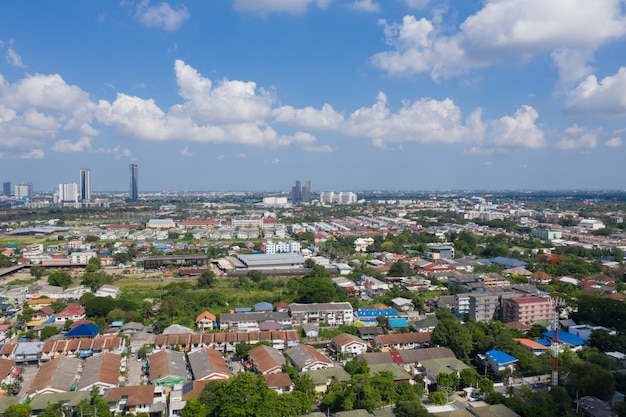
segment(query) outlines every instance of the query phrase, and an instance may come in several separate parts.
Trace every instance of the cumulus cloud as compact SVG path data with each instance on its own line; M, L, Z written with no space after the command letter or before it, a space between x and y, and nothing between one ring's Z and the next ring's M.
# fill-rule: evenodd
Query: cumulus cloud
M555 145L558 149L567 150L590 149L596 148L598 139L598 131L594 131L580 127L576 124L564 130L559 141Z
M43 159L45 156L45 152L41 149L32 149L31 151L25 152L18 155L18 158L23 159Z
M92 150L90 137L81 137L76 143L66 139L55 142L52 147L52 151L63 153L80 153L90 151Z
M332 106L326 103L318 110L310 106L302 109L296 109L290 106L283 106L278 108L273 111L273 115L278 122L290 124L305 128L311 128L334 129L338 128L344 120L344 116L335 111Z
M310 152L328 153L332 153L333 152L333 148L329 145L323 145L319 146L305 146L304 149L305 151Z
M600 2L589 2L585 0L488 0L481 10L467 18L454 33L449 34L444 23L436 17L431 20L406 15L400 24L381 21L390 50L372 56L373 64L393 75L429 73L433 78L454 76L478 68L494 64L502 60L511 58L525 60L542 53L550 53L558 66L563 79L571 81L589 74L590 69L587 64L599 46L626 34L626 18L622 13L620 0L608 0Z
M622 146L622 142L621 138L617 137L616 137L609 139L604 142L604 145L608 147L620 147Z
M17 54L17 52L11 47L9 47L5 55L6 62L13 66L17 68L24 68L26 67L22 60L21 56Z
M380 4L373 0L356 0L352 5L353 9L358 11L369 12L371 13L380 11Z
M224 155L220 155L216 157L217 160L221 160L225 158L225 157Z
M249 12L261 15L272 13L302 14L306 12L309 5L315 5L321 9L325 9L330 4L332 0L234 0L234 10L241 12Z
M524 105L517 110L513 116L505 116L497 120L493 121L488 125L486 142L492 145L507 147L538 148L545 146L545 140L543 132L537 127L535 123L538 117L537 111L531 106Z
M186 157L193 157L193 153L190 152L188 146L186 146L181 149L180 150L180 154Z
M184 5L180 5L173 8L165 1L151 7L149 0L142 0L137 6L136 13L136 17L144 26L157 28L171 32L178 30L183 23L190 18L189 12Z
M592 116L606 117L626 115L626 67L621 67L615 75L608 76L599 81L595 75L590 75L584 80L572 91L568 95L565 106L566 111L570 113Z

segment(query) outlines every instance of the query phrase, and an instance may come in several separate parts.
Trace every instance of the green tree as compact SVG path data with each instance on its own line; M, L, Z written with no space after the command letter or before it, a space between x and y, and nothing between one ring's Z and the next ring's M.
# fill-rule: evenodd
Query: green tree
M46 272L46 268L38 265L34 265L30 267L30 275L38 279L42 277L45 273Z
M431 345L449 346L460 359L467 359L472 349L472 336L468 329L461 324L458 319L450 314L440 318L431 336Z
M437 392L433 392L430 396L430 399L434 405L445 405L447 402L447 394L441 391L435 391Z
M615 389L615 381L613 375L608 371L596 364L588 362L581 362L573 365L566 381L565 387L571 398L587 396L594 396L604 401L606 401L610 399Z
M460 373L460 384L462 388L467 387L474 387L479 380L480 376L474 368L465 368Z
M4 417L30 417L31 413L31 408L29 404L10 404L6 409L4 413Z
M72 284L72 278L67 272L63 271L53 271L48 277L48 284L62 287L65 289Z
M112 414L106 401L99 392L98 387L95 387L90 390L90 397L86 399L79 403L75 410L79 415L97 417L112 417Z
M206 417L207 411L205 405L198 399L194 397L190 397L186 402L184 407L181 412L182 417Z
M448 373L439 373L437 376L437 384L439 389L446 387L455 390L458 386L460 382L460 377L454 372Z
M207 270L202 272L198 279L197 284L198 288L212 288L215 284L216 278L214 272L210 270Z
M410 401L399 401L396 406L396 417L425 417L432 416L419 400L412 400Z
M409 277L415 275L414 271L410 264L403 260L398 260L391 265L387 275L393 277Z
M268 279L267 275L261 271L257 270L251 270L247 273L247 277L254 282L257 283Z
M40 339L42 340L46 340L50 337L60 333L59 329L53 326L46 326L41 330L40 335Z

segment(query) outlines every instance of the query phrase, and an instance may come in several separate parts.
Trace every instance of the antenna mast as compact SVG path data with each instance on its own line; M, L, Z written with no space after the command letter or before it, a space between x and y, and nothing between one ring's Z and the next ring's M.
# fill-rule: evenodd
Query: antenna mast
M554 311L552 327L553 327L553 336L551 345L553 357L553 364L552 371L551 386L554 387L558 386L559 381L558 368L558 340L559 318L559 306L558 308L559 301L557 296L550 300L552 300Z

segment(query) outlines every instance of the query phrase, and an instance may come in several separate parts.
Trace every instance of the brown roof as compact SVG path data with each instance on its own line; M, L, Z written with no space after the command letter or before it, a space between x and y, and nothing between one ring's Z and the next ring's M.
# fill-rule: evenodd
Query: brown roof
M9 375L16 364L16 362L11 360L7 359L0 358L0 380L4 379L7 375Z
M5 344L0 353L0 354L4 355L8 355L12 354L17 347L17 343L13 343L11 342Z
M376 336L375 339L378 343L386 345L404 344L411 343L423 343L430 342L431 332L414 332L412 333L401 333L382 335Z
M111 389L106 399L107 402L112 403L118 403L123 397L127 397L127 406L134 406L153 403L154 395L154 385L134 385L132 386L116 387Z
M111 385L117 385L119 380L121 361L120 355L108 352L106 352L101 354L95 355L87 359L78 386L79 390L100 382L101 383Z
M48 388L52 388L61 391L70 391L71 387L74 382L75 376L78 368L79 360L75 357L61 356L47 362L40 367L36 377L33 381L30 389L28 393L30 395Z
M195 321L196 323L204 319L209 319L213 321L216 321L216 316L211 313L207 311L204 311L204 312L197 316Z
M204 389L207 384L211 382L216 382L211 380L196 380L185 383L182 397L183 401L187 401L190 398L198 398Z
M270 388L285 387L289 387L293 386L293 382L288 374L283 372L279 373L271 374L264 375L266 385Z
M619 301L623 301L626 300L626 295L625 295L621 293L612 293L608 294L602 295L602 298L606 298L615 300Z
M184 353L165 349L150 355L148 358L150 382L168 375L173 375L186 377L186 361Z
M340 346L346 346L352 343L357 343L361 344L366 345L367 343L358 337L347 333L343 333L336 336L332 339L331 340L335 345Z
M277 349L263 345L259 345L248 352L249 359L252 361L258 372L262 374L271 373L281 369L285 362L284 356Z

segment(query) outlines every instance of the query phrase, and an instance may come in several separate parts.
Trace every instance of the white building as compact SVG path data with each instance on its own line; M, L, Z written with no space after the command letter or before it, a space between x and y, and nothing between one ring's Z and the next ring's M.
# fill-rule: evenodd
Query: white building
M54 194L53 201L55 203L64 203L66 202L77 203L79 195L78 192L78 185L75 183L62 183L58 185L56 193Z
M357 195L352 192L341 192L337 193L331 192L320 192L320 202L324 204L357 204Z
M265 245L265 254L290 253L299 253L301 250L301 243L293 241L289 242L276 242L268 241Z
M604 223L600 220L594 219L584 219L579 222L578 226L581 228L586 229L596 230L600 229L605 228L605 227Z
M91 258L97 257L97 254L93 251L87 251L83 252L74 252L70 254L70 263L73 264L87 264Z

